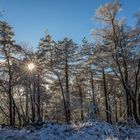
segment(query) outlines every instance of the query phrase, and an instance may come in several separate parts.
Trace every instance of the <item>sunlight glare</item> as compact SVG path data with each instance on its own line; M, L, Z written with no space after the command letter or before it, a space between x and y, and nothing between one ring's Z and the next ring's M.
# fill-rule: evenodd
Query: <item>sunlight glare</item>
M29 63L28 66L28 70L32 71L35 67L36 66L32 63Z

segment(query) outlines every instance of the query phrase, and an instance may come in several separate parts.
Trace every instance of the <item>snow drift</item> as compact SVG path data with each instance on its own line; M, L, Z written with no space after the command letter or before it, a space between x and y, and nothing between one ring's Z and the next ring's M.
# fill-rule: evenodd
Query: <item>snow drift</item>
M89 122L91 121L85 123L81 123L77 125L73 124L74 125L66 125L50 123L46 123L39 129L34 128L36 127L30 126L28 128L24 128L20 130L12 128L5 127L0 129L0 140L126 140L124 139L131 140L140 140L140 128L139 126L131 127L133 126L118 124L120 125L111 125L107 123L103 122Z

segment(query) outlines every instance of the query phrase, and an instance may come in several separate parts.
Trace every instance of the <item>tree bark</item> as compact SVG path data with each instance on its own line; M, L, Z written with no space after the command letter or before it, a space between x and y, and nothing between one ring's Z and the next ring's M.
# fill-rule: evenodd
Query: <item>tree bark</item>
M66 97L67 105L66 103L67 107L67 116L68 118L67 123L70 123L71 119L70 105L70 100L69 87L69 81L68 68L68 60L66 59L68 59L66 55L65 69L66 85Z
M108 99L107 91L106 80L105 72L104 68L102 69L103 79L104 93L105 99L106 113L107 122L110 123L109 114L108 110L109 112Z

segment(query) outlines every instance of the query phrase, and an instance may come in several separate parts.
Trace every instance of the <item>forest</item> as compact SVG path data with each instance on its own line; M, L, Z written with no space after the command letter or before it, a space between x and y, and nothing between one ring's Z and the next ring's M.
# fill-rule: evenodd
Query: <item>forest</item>
M39 125L46 121L58 124L69 124L89 121L87 120L106 122L110 124L122 123L127 120L127 121L134 120L139 126L140 122L140 11L136 11L134 14L135 25L131 27L128 26L124 18L118 16L121 11L122 5L118 2L110 2L99 7L94 16L94 22L98 22L99 24L98 28L93 28L92 31L93 42L89 42L86 38L83 38L82 43L78 44L71 39L67 37L59 41L55 41L48 32L45 32L44 36L42 37L36 50L32 50L27 44L17 44L15 39L13 39L15 35L11 26L5 21L0 20L0 124L21 128L32 124Z

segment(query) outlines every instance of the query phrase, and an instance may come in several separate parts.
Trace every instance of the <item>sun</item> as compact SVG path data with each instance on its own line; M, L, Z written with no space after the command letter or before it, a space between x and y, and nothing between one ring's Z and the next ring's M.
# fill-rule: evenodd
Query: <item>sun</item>
M29 71L31 71L35 68L35 64L33 63L29 63L27 66Z

